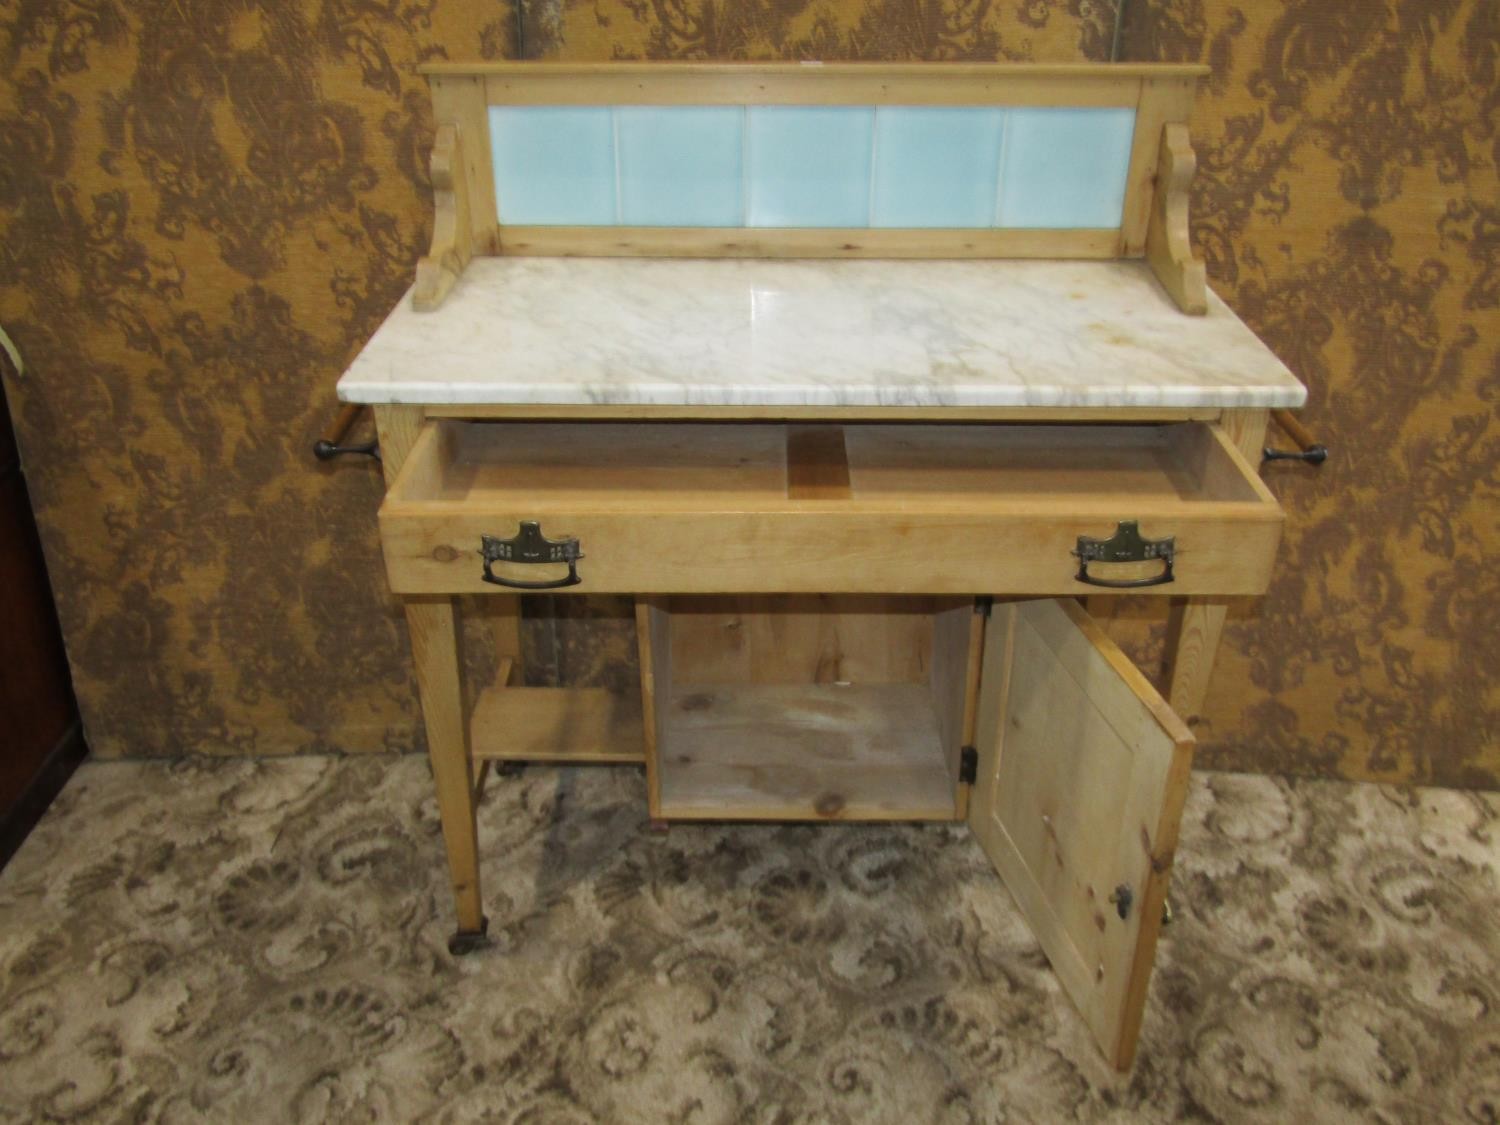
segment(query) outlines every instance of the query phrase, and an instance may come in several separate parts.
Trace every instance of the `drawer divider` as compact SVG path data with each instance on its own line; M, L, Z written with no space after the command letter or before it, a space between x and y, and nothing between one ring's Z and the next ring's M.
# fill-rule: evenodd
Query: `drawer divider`
M787 462L787 495L792 500L847 500L851 497L850 473L845 445L843 425L797 425L787 426L786 450Z

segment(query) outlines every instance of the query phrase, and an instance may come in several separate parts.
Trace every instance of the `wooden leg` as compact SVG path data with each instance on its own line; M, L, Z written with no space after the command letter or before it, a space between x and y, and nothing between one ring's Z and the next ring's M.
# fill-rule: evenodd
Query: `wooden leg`
M1169 616L1165 676L1170 706L1191 726L1199 722L1214 659L1227 612L1227 604L1210 602L1198 598L1174 599ZM1080 599L1091 618L1106 626L1116 613L1121 599L1113 596L1090 596Z
M1167 639L1167 676L1169 705L1191 726L1201 720L1201 714L1214 661L1227 614L1227 603L1195 598L1173 600ZM1265 408L1239 408L1225 411L1220 420L1221 427L1251 465L1258 465L1267 430L1268 412Z
M1190 726L1195 725L1200 719L1214 660L1227 614L1227 603L1190 598L1174 602L1170 615L1167 642L1167 676L1169 705Z
M443 831L455 899L458 928L448 947L457 955L482 944L487 922L483 915L477 852L477 831L473 779L460 675L455 605L451 598L408 598L405 605Z
M637 598L635 604L642 704L648 812L652 832L666 832L666 821L660 819L660 788L658 764L658 730L671 693L671 633L668 612L662 599Z

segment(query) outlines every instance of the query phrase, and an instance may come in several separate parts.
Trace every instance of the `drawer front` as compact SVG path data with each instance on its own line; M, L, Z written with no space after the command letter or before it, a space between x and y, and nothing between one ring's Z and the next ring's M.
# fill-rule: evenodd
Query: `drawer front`
M847 487L838 472L819 472L816 499L799 499L795 466L778 495L772 473L738 493L732 482L744 466L719 467L727 484L718 492L697 479L691 488L673 486L670 472L638 491L602 484L596 502L585 487L562 490L512 488L503 463L498 469L452 436L425 431L381 511L382 536L391 588L400 594L505 593L539 588L576 593L879 593L1079 595L1104 592L1117 582L1143 582L1132 593L1253 595L1266 590L1281 529L1281 512L1257 480L1222 480L1227 465L1243 478L1220 435L1197 439L1213 457L1205 472L1229 498L1182 500L1180 479L1173 497L1120 487L1121 472L1102 472L1096 489L1052 454L1037 458L1036 478L1009 479L1013 491L973 486L972 473L960 471L973 449L901 449L884 460L850 441ZM1169 567L1157 548L1145 562L1088 561L1086 581L1080 579L1079 542L1109 540L1124 521L1135 521L1141 538L1170 542L1170 581L1159 581ZM587 457L586 428L573 449ZM959 483L950 490L940 477L946 471ZM500 482L494 487L476 485L489 474ZM517 561L526 554L549 562Z
M578 540L577 583L550 591L581 593L951 593L1000 592L1044 595L1097 594L1109 590L1078 580L1078 536L1107 537L1115 530L1110 521L1069 516L912 516L900 519L831 513L793 514L546 514L540 524L545 536ZM517 592L486 580L481 544L484 537L514 536L521 521L538 517L535 510L438 516L383 517L382 532L391 588L402 594ZM1266 590L1280 533L1279 522L1248 524L1204 518L1141 522L1146 535L1175 539L1173 582L1130 589L1132 593L1250 595ZM566 578L567 565L496 564L489 569L493 577L532 584ZM1109 582L1125 570L1141 579L1163 572L1164 563L1091 565L1089 573Z

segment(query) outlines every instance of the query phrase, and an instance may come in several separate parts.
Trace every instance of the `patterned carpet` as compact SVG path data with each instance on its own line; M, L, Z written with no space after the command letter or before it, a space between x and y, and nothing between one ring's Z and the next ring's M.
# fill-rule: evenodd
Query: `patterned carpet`
M1174 890L1177 921L1164 935L1137 1069L1122 1079L1103 1065L989 866L965 830L940 827L677 826L663 839L643 833L643 781L635 770L535 770L491 784L481 817L493 950L455 962L446 952L450 907L426 762L414 757L108 763L86 764L0 879L0 1113L6 1121L934 1122L1199 1120L1494 1122L1500 1110L1500 802L1495 796L1205 774L1194 781Z

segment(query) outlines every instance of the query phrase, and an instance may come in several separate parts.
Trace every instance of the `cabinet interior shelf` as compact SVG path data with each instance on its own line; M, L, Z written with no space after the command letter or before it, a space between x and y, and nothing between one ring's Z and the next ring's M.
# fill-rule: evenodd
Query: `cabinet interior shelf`
M680 596L639 602L637 617L650 756L647 769L653 816L663 820L942 821L961 819L966 807L958 771L977 617L970 599L844 596Z
M955 790L949 773L930 690L919 684L676 684L658 736L661 780L660 810L667 819L828 820L943 820L955 817Z

